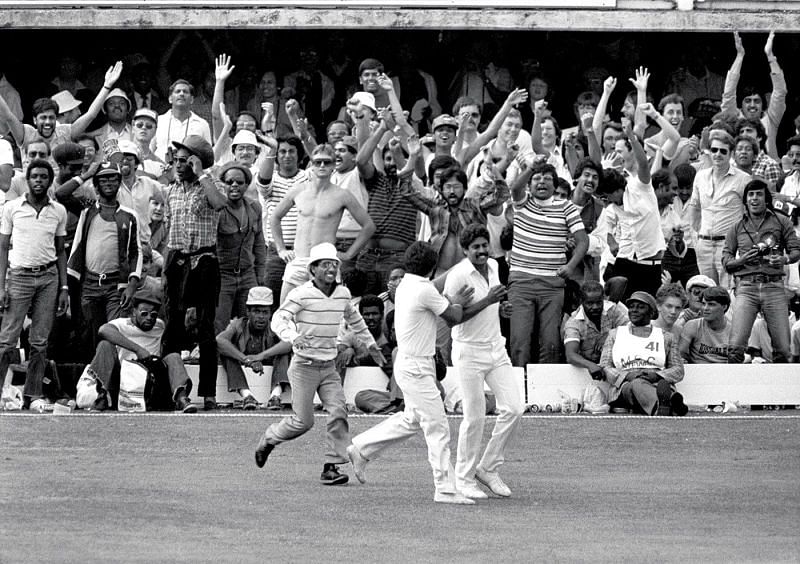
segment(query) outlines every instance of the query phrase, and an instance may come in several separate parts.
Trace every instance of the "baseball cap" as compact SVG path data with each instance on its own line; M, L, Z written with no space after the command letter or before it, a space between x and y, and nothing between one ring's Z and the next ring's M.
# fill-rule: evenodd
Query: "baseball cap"
M122 176L121 172L118 165L110 162L103 162L99 167L93 176L95 177L117 175Z
M64 90L53 95L51 99L57 103L59 108L58 113L62 114L78 107L82 104L82 102L74 98L70 91Z
M713 279L707 276L703 275L695 275L688 280L686 286L687 291L691 290L693 286L713 287L717 286Z
M81 164L84 162L85 148L78 144L71 142L66 142L55 147L52 152L52 156L56 163L61 165L66 164Z
M152 120L157 123L158 119L158 115L156 111L148 108L139 108L135 113L133 119L142 118L147 118Z
M446 126L458 130L458 123L456 119L451 116L447 114L441 114L434 119L432 129L434 132L437 128Z
M357 152L358 150L358 142L355 136L348 135L343 137L338 141L350 148L351 148Z
M375 98L373 94L366 92L357 92L351 97L351 101L359 103L377 113Z
M269 287L257 286L249 289L246 305L249 306L269 306L273 304L273 292Z
M141 161L139 148L134 142L124 139L120 139L118 143L119 149L121 153L134 155L136 157L137 161Z

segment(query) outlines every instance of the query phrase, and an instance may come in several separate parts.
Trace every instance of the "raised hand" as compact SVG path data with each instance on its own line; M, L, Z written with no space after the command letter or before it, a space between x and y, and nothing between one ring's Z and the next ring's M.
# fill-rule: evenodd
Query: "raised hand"
M768 59L774 58L773 51L773 44L775 36L775 31L771 30L769 34L768 38L765 44L764 51Z
M114 85L117 81L121 75L123 69L123 65L121 61L118 61L106 71L104 81L104 87L108 89L112 89Z
M605 94L609 95L613 92L615 88L617 83L617 79L612 76L608 76L605 80L603 84L604 92Z
M592 129L594 116L591 112L586 112L581 117L581 126L584 132L588 131Z
M734 42L737 55L743 57L745 54L745 50L740 36L738 31L734 31Z
M230 65L231 57L225 54L222 54L215 59L215 79L218 81L225 81L230 77L235 67Z
M407 141L409 154L418 154L421 148L420 141L418 135L414 134L409 136Z
M646 91L650 75L648 68L640 66L639 68L635 70L635 79L629 77L629 80L635 88L639 91Z
M510 93L507 98L507 103L513 106L525 102L528 98L528 93L526 89L517 88Z
M650 103L646 103L638 106L638 109L648 117L654 119L658 116L658 113L654 106Z
M547 108L548 104L545 100L540 100L535 103L534 112L535 117L539 118L540 121L543 120L551 115L551 111Z
M461 287L451 299L451 303L460 305L465 306L470 303L474 294L474 288L466 284Z
M378 76L377 81L380 87L384 90L388 92L393 90L394 88L392 80L384 73Z

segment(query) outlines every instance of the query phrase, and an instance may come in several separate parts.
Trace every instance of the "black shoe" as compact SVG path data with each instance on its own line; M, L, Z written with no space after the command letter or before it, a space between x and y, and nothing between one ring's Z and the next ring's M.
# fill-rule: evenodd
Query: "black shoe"
M203 411L209 411L216 410L218 407L216 400L207 398L204 401Z
M107 394L103 390L98 396L94 402L91 410L101 412L109 409L108 398Z
M267 460L275 445L270 444L268 443L265 435L262 436L255 452L255 460L258 467L261 468L264 466Z
M258 400L254 396L250 395L243 399L242 404L242 409L248 411L257 409L259 405Z
M320 482L325 485L341 485L346 484L349 480L348 475L340 473L337 465L330 463L326 463L323 468L320 478Z
M175 405L175 410L185 413L197 413L197 407L193 405L190 399L186 395L185 391L181 391L177 396L174 401Z
M670 410L672 415L677 416L685 416L688 412L688 407L685 405L682 394L676 392L671 396L670 401Z

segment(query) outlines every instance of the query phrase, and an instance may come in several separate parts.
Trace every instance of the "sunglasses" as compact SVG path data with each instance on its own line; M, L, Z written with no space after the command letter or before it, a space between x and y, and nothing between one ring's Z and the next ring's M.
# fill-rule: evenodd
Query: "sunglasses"
M314 160L312 161L312 165L317 167L326 166L332 166L333 164L333 160L323 159L325 160Z
M729 153L729 149L720 147L710 147L710 152L715 154L719 152L722 156L730 154Z
M134 125L136 128L143 129L151 130L155 128L155 124L147 122L135 122Z
M473 112L468 115L473 118L479 118L481 114L477 112Z
M244 185L247 183L243 180L235 179L227 179L229 180L225 180L225 184L230 185Z

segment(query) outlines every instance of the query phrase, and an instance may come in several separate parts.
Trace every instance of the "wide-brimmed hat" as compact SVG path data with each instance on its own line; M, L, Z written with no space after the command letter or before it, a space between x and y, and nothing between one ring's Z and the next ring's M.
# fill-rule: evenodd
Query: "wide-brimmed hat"
M109 92L105 99L103 103L103 111L105 114L105 104L108 100L112 98L117 97L123 98L126 102L128 106L128 111L132 106L131 102L124 90L120 88L115 88Z
M258 142L256 137L254 133L248 130L240 130L234 136L230 147L234 150L237 145L242 144L248 144L253 146L258 147Z
M51 99L57 103L58 107L58 113L62 114L78 107L83 103L79 100L75 99L71 92L64 90L53 95Z
M203 169L211 167L214 163L214 154L211 144L202 137L198 135L188 135L182 142L174 141L171 143L178 149L183 148L200 159Z

